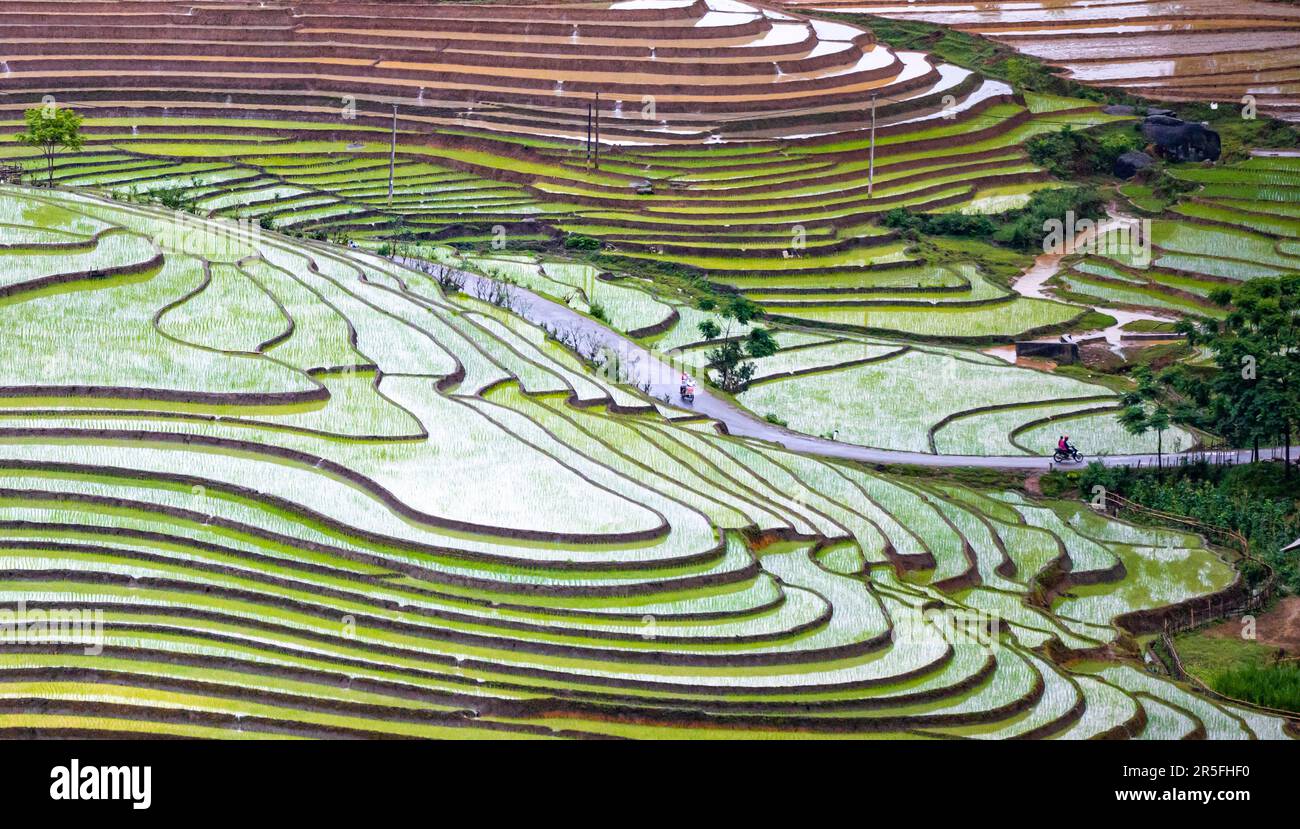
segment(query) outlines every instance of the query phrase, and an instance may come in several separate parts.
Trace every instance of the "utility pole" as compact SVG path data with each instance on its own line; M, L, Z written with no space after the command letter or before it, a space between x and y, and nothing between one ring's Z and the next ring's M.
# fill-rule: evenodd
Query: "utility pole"
M396 104L393 104L393 113L392 128L390 150L390 165L388 181L388 206L391 207L394 193L394 176L397 134L397 118L398 108Z
M598 90L595 94L594 125L594 135L595 139L594 148L594 165L596 170L599 170L600 156L600 94Z
M589 170L592 166L593 112L593 107L589 102L586 107L586 125L585 148L585 165Z
M876 125L876 102L877 96L874 92L871 97L871 117L870 138L869 161L868 198L872 197L874 178L874 163L875 147Z

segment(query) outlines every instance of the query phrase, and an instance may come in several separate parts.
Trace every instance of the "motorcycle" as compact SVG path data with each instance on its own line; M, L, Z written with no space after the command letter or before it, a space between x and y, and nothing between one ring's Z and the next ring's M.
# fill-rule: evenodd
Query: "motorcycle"
M695 396L695 384L693 379L684 372L681 377L681 381L679 389L679 396L682 402L688 405L693 404Z
M1072 447L1067 451L1059 448L1055 450L1053 457L1054 461L1060 463L1071 462L1080 463L1083 461L1083 457L1077 449Z

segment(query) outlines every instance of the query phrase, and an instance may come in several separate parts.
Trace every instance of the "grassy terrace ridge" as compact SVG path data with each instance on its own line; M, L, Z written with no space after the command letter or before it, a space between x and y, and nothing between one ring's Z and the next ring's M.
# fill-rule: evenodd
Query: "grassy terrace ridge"
M1097 251L1080 258L1057 281L1061 294L1083 302L1150 310L1161 313L1221 316L1226 312L1208 299L1214 291L1260 276L1277 276L1300 269L1300 218L1291 207L1300 197L1300 158L1256 157L1211 168L1183 165L1171 168L1170 176L1189 185L1190 191L1172 201L1145 206L1158 217L1152 220L1152 255L1149 261L1135 260L1132 252L1101 242ZM1120 191L1141 211L1148 194L1140 190Z
M188 219L184 252L170 248L176 214L69 191L0 187L4 224L95 239L91 250L114 275L48 273L37 232L24 247L0 250L12 286L0 316L51 339L5 338L6 392L0 399L0 589L6 599L75 601L104 611L104 654L92 658L71 647L0 654L0 672L43 670L49 679L7 683L6 694L40 700L38 708L9 710L0 731L93 728L116 735L523 737L841 736L846 737L1142 737L1163 706L1186 707L1184 689L1154 678L1136 687L1123 658L1173 603L1210 601L1239 584L1230 559L1194 536L1128 525L1066 503L1037 502L1011 491L867 471L672 421L516 316L373 254L250 229L233 240L215 224ZM1281 721L1206 701L1188 718L1241 736L1283 737ZM992 612L1002 623L996 640L945 642L933 610ZM787 340L832 361L889 352L812 335ZM138 238L162 253L161 265L143 262L112 235ZM140 326L115 330L85 325L109 307ZM542 266L541 276L591 287L583 270ZM120 354L114 378L91 375L106 346ZM1081 675L1065 657L1113 655ZM190 362L207 367L186 381L169 368ZM172 400L142 393L169 379ZM231 302L247 309L243 325L228 323ZM62 380L84 392L51 393ZM292 401L274 395L320 390Z
M106 189L124 200L167 201L200 214L254 220L277 229L322 239L365 240L401 235L466 244L491 241L494 226L503 226L515 244L534 245L538 233L593 235L636 270L638 260L677 266L726 288L734 286L762 297L766 286L830 287L853 279L898 289L873 292L876 303L913 300L905 269L914 262L900 241L871 221L897 206L920 210L1010 209L1025 203L1034 189L1053 184L1024 157L1021 141L1067 122L1085 126L1113 121L1085 101L1044 104L1035 97L1030 106L997 102L938 126L928 119L882 132L877 153L873 196L867 197L866 143L852 136L836 141L762 141L741 155L700 158L631 146L606 148L601 171L590 170L574 144L547 142L544 147L514 137L471 130L427 136L404 133L399 142L393 201L387 195L387 146L350 124L329 132L331 140L311 140L311 133L326 134L318 123L295 139L284 122L249 122L237 143L224 138L231 119L143 119L124 134L122 118L86 119L87 148L81 157L62 158L55 168L57 182ZM0 156L37 168L28 147L0 147ZM946 302L983 301L987 295L957 291L933 298ZM951 326L929 333L902 319L898 332L951 337ZM1021 330L982 328L980 336L1017 334L1034 326L1030 314ZM637 194L631 186L642 179L655 182L653 194ZM1068 315L1050 320L1055 327L1069 322ZM965 133L977 140L952 143Z

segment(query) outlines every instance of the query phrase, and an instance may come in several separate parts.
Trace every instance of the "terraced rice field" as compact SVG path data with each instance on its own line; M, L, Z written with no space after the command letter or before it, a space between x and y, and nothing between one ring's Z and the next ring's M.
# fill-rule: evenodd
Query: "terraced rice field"
M991 191L1052 186L1046 174L1029 164L1019 143L1068 121L1082 126L1114 120L1082 101L1076 110L1037 116L1013 102L989 107L966 130L912 123L881 129L873 193L867 196L867 141L859 136L826 142L749 142L737 165L715 151L610 149L600 171L589 170L571 144L532 148L516 139L479 134L473 153L446 144L455 136L401 135L392 203L387 195L388 147L371 133L340 131L334 140L296 140L279 133L310 128L302 122L251 123L236 142L219 134L230 125L218 120L186 120L179 135L176 124L148 118L127 128L128 119L88 119L88 151L60 159L54 173L59 184L99 188L136 201L175 191L192 200L200 214L262 222L277 229L361 241L407 232L446 242L491 240L497 228L515 243L554 238L558 232L595 236L614 254L688 266L720 286L741 290L785 317L923 336L985 339L1067 327L1083 310L1039 300L1026 300L990 284L974 267L931 266L914 258L894 234L870 222L895 207L964 209L986 203ZM35 171L43 164L28 147L0 147L0 159L14 159ZM637 195L631 185L644 180L654 181L655 194ZM799 173L783 174L795 158Z
M87 152L59 160L56 182L108 191L123 199L178 186L197 200L198 212L217 218L247 220L306 234L343 233L371 248L398 226L447 242L493 239L493 228L508 229L507 240L547 237L558 229L597 235L621 255L694 265L712 281L744 291L784 325L824 324L841 330L822 336L858 342L845 328L882 336L989 343L1067 327L1087 310L1076 305L1021 297L993 284L973 265L935 266L913 261L893 234L869 222L870 215L896 204L889 198L873 206L891 186L926 191L930 178L964 165L961 153L1025 160L1018 142L1068 116L1083 124L1109 119L1084 102L1031 100L1032 108L1007 103L986 111L989 140L955 150L943 136L957 136L955 127L920 124L880 141L877 157L880 191L865 197L865 142L858 136L831 143L754 142L724 150L610 149L599 173L586 169L571 149L538 148L532 183L503 185L492 179L522 145L493 138L494 154L479 152L468 167L466 153L436 145L399 143L394 204L387 205L387 147L372 140L305 141L277 134L304 123L245 127L238 143L205 134L231 128L228 121L195 121L183 144L168 121L152 118L127 129L125 119L91 120ZM463 255L441 243L425 242L414 254L512 281L589 314L594 300L609 325L699 367L711 344L700 344L697 324L709 315L655 293L643 282L578 264L508 251ZM831 432L856 415L833 393L811 409L802 399L825 378L840 382L845 361L828 352L778 356L760 378L793 370L807 376L752 392L740 401L761 415L773 414L812 434ZM845 438L875 446L933 451L926 434L942 418L1004 400L992 385L975 402L952 400L936 415L915 396L890 396L913 424ZM1092 410L1108 390L999 366L978 370L999 383L1041 385L1014 396L1017 402L1051 402L1062 385L1088 400L1071 411ZM807 222L792 194L820 192L862 200L841 208L855 223L844 228ZM671 189L673 197L639 196L631 204L610 186L580 183L614 177L613 165L630 165ZM755 205L778 200L790 214L779 222L766 218L749 228L719 228L718 210L737 220L716 196ZM960 377L971 360L990 362L973 352L930 349L932 373ZM1009 428L970 443L970 454L1039 454L1035 448L1007 445ZM974 161L974 182L950 205L976 204L984 162ZM1147 439L1118 439L1099 449L1107 453L1149 449ZM551 202L562 178L567 188L587 187L577 203ZM586 203L611 198L620 204L617 214ZM772 189L752 186L769 169L777 174ZM905 373L913 356L875 370ZM791 247L795 227L803 230L807 246L802 252ZM15 145L0 152L21 159L26 149ZM1053 120L1035 125L1032 107ZM403 187L421 195L404 200ZM792 163L798 174L780 172Z
M1021 2L961 3L948 0L914 0L905 4L883 0L783 0L782 7L792 10L826 10L861 13L906 20L937 23L990 38L1061 69L1076 80L1104 87L1117 87L1150 98L1168 101L1217 101L1240 106L1244 95L1253 95L1261 111L1286 120L1300 120L1300 17L1289 4L1259 0L1185 0L1176 4L1114 0L1083 3Z
M1225 312L1207 300L1211 291L1257 277L1277 276L1300 269L1300 215L1294 207L1300 203L1300 159L1288 157L1256 157L1236 164L1210 168L1189 166L1173 169L1174 176L1194 184L1196 188L1151 223L1152 254L1149 262L1136 260L1128 253L1094 253L1084 257L1058 278L1058 286L1085 300L1104 305L1150 309L1166 315L1194 314L1217 316Z
M464 295L446 296L429 277L369 253L198 223L175 248L175 215L77 193L0 187L0 213L25 242L0 250L6 286L0 395L0 603L102 610L102 653L52 631L20 647L0 647L1 733L212 736L631 737L731 736L958 737L1284 737L1281 720L1206 700L1103 655L1130 634L1157 629L1169 605L1222 603L1242 588L1230 563L1196 537L1131 526L1077 507L872 472L721 435L707 421L672 421L630 389L616 389L520 319ZM953 637L940 610L997 620L994 637ZM805 344L832 359L881 356L881 345ZM52 246L71 243L81 251L59 265ZM247 309L239 326L229 325L230 303ZM1058 659L1063 653L1093 658L1079 667ZM558 282L587 275L549 273Z
M585 137L587 106L599 100L601 139L622 144L657 142L695 143L724 132L730 137L832 133L859 129L864 105L873 93L903 102L889 113L943 106L943 95L984 97L970 72L932 65L919 53L894 53L863 29L777 11L737 0L654 0L633 3L499 4L486 13L481 4L312 2L290 5L147 2L52 4L13 0L3 8L6 89L18 105L50 93L63 100L81 98L112 114L281 118L338 121L344 106L359 124L386 125L393 103L403 106L407 122L428 129L507 132L536 139Z
M781 349L773 356L756 360L753 380L736 401L760 417L773 416L794 431L815 435L833 434L839 440L882 449L968 455L1041 456L1057 439L1045 435L1058 424L1079 437L1094 455L1154 453L1160 446L1155 435L1129 436L1118 424L1119 397L1106 387L1007 364L1004 360L975 350L867 336L840 329L830 331L780 324L771 328ZM606 324L647 344L660 358L690 373L712 377L708 356L725 338L746 336L753 325L736 325L715 314L656 297L642 280L619 279L589 266L526 253L465 255L451 248L425 245L416 250L421 259L465 269L524 288L590 316L594 296ZM1177 426L1163 436L1171 452L1195 448L1200 439ZM719 325L719 339L704 340L698 326L707 319Z
M141 194L177 188L194 198L199 212L267 221L278 229L359 241L407 232L440 241L484 241L500 226L516 242L553 239L560 232L595 237L613 254L682 266L773 305L783 316L929 337L1001 337L1067 328L1081 311L1023 300L971 273L928 265L874 221L893 208L978 212L1019 206L1037 189L1059 185L1025 156L1023 141L1040 133L1115 121L1088 101L1014 95L1009 86L916 52L890 50L865 29L726 0L658 0L626 4L496 6L384 4L382 16L339 1L286 6L121 2L72 8L13 1L0 10L6 96L0 99L0 129L47 94L87 115L88 150L57 165L59 183ZM392 199L388 192L388 136L395 104L399 141ZM600 113L599 159L587 143L589 106ZM874 164L869 151L872 96L877 99ZM921 315L911 309L934 302L952 313ZM0 148L0 158L23 160L26 149ZM245 32L236 44L219 36L230 28Z
M754 380L737 401L759 415L774 414L795 430L871 447L954 455L1041 455L1053 448L1059 434L1068 433L1092 455L1155 453L1157 446L1155 434L1136 437L1126 433L1115 418L1120 399L1105 387L1013 365L977 352L883 341L836 340L826 344L789 348L758 362ZM1183 451L1194 447L1198 438L1178 427L1164 434L1166 451Z

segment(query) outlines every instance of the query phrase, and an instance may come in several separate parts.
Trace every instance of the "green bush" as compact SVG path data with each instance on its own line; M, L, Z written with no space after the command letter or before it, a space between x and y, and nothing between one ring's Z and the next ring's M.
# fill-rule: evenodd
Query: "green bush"
M881 222L887 227L918 232L926 225L923 215L915 214L905 208L894 208L887 213Z
M944 213L931 216L927 225L926 232L936 235L964 236L979 238L985 238L995 230L995 226L993 222L988 216L980 214L970 215L959 213Z
M1249 664L1221 671L1215 676L1210 684L1218 692L1237 699L1272 708L1300 713L1300 667L1293 663L1281 663L1272 665L1259 665Z
M197 199L186 188L178 186L173 186L146 191L141 196L141 200L147 202L153 202L172 210L187 212L195 212Z
M990 237L997 242L1019 250L1031 250L1041 247L1046 232L1045 227L1049 220L1065 221L1071 213L1075 220L1086 218L1095 219L1105 215L1105 200L1095 187L1070 187L1035 191L1026 207L1003 214L1003 220Z
M1045 223L1051 219L1064 221L1069 213L1076 219L1105 216L1105 200L1095 187L1084 186L1047 189L1034 192L1025 207L992 216L983 214L941 213L936 214L914 213L904 208L894 208L881 219L884 225L913 236L920 233L936 236L962 237L987 241L991 240L1019 250L1031 250L1041 246L1045 235Z
M1058 132L1034 136L1026 142L1026 149L1032 162L1047 169L1055 177L1066 179L1110 174L1117 158L1124 153L1144 147L1146 143L1136 131L1129 129L1111 130L1097 134L1090 131L1077 131L1066 125Z
M595 238L579 234L568 234L564 240L564 245L566 249L574 250L593 251L601 249L601 242Z
M1079 472L1054 470L1044 474L1039 479L1039 488L1044 496L1050 498L1058 498L1071 492L1077 487L1080 476Z
M1170 175L1166 169L1160 169L1150 180L1149 184L1154 195L1167 204L1173 202L1182 196L1195 190L1199 187L1197 183Z
M888 212L883 220L885 226L911 232L920 232L933 235L979 238L988 238L994 231L996 226L991 218L983 214L969 215L959 213L915 214L904 208L896 208Z

